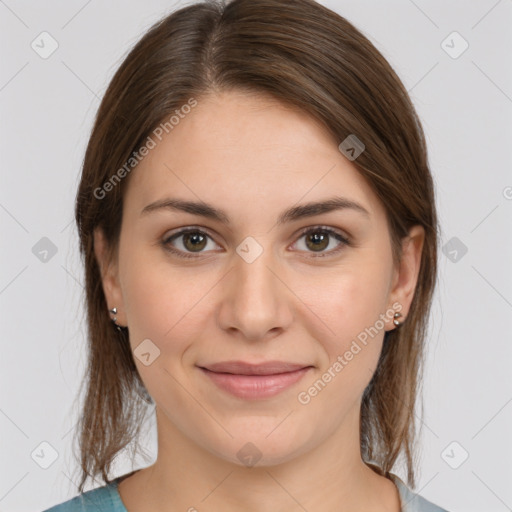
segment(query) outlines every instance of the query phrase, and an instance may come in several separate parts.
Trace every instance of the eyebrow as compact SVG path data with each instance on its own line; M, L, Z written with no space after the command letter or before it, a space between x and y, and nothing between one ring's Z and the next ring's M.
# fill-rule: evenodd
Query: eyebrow
M331 198L317 202L312 202L292 207L282 212L279 216L277 222L278 225L338 210L352 210L362 214L366 217L370 219L370 212L360 204L347 198L341 197L333 197ZM160 210L169 210L182 211L187 213L204 217L229 225L230 223L228 215L223 211L205 202L196 202L171 198L168 198L156 201L144 207L141 212L141 216Z

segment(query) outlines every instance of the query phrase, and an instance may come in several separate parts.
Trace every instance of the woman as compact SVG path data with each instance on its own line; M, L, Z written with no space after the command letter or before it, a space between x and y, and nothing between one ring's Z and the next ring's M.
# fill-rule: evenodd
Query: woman
M85 267L89 341L86 395L79 430L82 476L79 496L49 510L56 512L83 510L122 511L365 511L443 511L414 492L414 405L421 369L423 344L435 282L438 232L433 184L421 125L402 83L378 50L350 22L311 0L235 0L227 3L203 2L183 8L157 23L130 52L111 82L100 107L86 153L76 204L76 215ZM149 403L155 406L159 454L153 465L111 480L110 463L138 434ZM390 471L401 454L406 462L408 485ZM100 474L106 484L84 494L84 482Z

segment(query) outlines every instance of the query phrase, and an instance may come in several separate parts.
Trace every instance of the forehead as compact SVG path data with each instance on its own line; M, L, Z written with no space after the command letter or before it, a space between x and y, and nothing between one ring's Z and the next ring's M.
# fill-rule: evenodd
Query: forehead
M240 92L226 92L198 98L195 107L181 117L169 132L161 135L159 140L153 136L156 144L134 170L126 194L126 201L141 208L151 202L169 195L214 203L228 210L230 205L256 208L318 200L334 194L344 196L361 203L371 212L382 213L382 208L372 190L353 164L339 152L338 143L330 132L319 122L298 109L285 105L270 97L259 94Z

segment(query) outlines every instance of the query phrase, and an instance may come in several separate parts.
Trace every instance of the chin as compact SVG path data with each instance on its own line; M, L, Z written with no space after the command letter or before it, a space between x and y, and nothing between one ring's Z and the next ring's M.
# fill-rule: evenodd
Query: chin
M210 446L210 451L218 457L241 467L256 467L275 466L289 462L307 450L308 441L305 439L301 440L298 433L292 434L289 429L283 429L281 433L277 433L278 428L269 435L272 429L258 430L247 430L230 431L234 438L229 440L223 439L221 445Z

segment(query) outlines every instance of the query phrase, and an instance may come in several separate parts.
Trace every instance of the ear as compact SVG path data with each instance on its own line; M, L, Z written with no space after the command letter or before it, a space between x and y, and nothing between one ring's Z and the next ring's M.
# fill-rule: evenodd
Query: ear
M409 231L409 235L402 239L402 255L401 260L394 273L392 287L390 294L391 304L398 303L403 307L399 310L402 316L398 319L402 322L406 320L415 291L421 263L421 258L425 235L424 227L415 224Z
M126 326L126 319L125 312L119 279L117 257L109 246L102 229L97 227L94 231L94 252L100 271L103 289L108 308L109 310L115 307L117 308L117 324L121 326Z

